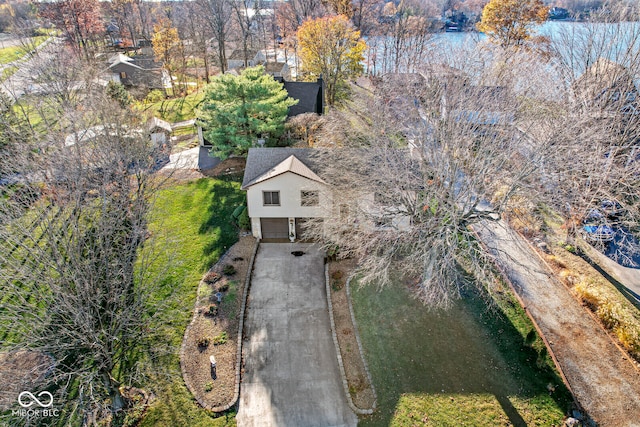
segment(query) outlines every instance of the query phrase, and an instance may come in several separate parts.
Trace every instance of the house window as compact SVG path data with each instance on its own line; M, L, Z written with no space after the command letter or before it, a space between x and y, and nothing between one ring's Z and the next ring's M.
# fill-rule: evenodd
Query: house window
M122 79L126 79L127 77L127 76L126 72L122 71L124 72L120 72L120 78Z
M301 206L310 207L319 205L319 192L317 191L303 191L305 190L301 191Z
M280 200L279 191L263 191L263 205L266 206L279 206L280 204Z

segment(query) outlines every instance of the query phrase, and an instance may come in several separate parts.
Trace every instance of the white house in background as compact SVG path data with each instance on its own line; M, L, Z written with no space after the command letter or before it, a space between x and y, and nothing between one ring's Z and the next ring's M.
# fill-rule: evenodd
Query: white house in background
M244 51L241 49L235 49L227 59L227 68L231 70L243 67L245 66L244 59ZM258 65L264 64L266 62L266 58L264 52L257 50L247 50L247 63L248 67L252 67Z
M300 236L302 224L309 218L326 218L331 210L332 201L329 186L313 170L312 149L280 148L251 148L248 154L242 188L247 191L247 206L254 237L261 239L288 239L292 241Z

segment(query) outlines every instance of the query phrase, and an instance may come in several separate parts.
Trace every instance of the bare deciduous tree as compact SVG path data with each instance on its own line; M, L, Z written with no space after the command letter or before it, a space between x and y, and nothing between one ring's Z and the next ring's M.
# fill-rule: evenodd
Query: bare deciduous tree
M358 257L363 282L385 284L398 275L417 280L415 288L419 297L430 306L448 306L471 282L465 281L461 265L480 276L487 270L486 255L478 245L471 225L483 220L497 220L514 194L530 185L540 153L531 149L530 142L518 128L515 115L517 100L508 87L492 87L475 84L463 73L443 67L423 70L420 74L391 74L381 81L375 96L359 91L362 97L352 103L352 108L370 112L368 119L355 121L350 117L346 129L357 129L350 147L323 152L318 161L324 180L332 186L333 208L329 219L307 229L316 238L323 239L328 246L337 245L341 255Z
M154 285L147 270L150 252L142 249L147 237L148 212L155 185L150 177L158 152L132 112L121 108L102 93L83 91L74 106L66 102L61 110L66 117L46 135L35 138L30 151L23 144L10 163L2 162L0 176L7 176L9 164L20 172L14 182L2 186L3 196L0 200L0 234L2 242L0 253L0 285L3 295L0 328L3 337L2 352L26 349L49 355L51 362L45 382L56 395L56 402L67 402L62 415L71 425L125 409L126 403L119 386L133 382L137 371L135 352L154 334L147 328L157 312L158 301L152 301ZM11 138L22 134L17 132L4 134Z
M207 21L217 45L217 57L221 72L224 73L227 67L226 50L226 45L228 41L232 12L232 8L228 0L197 0L197 4L203 16Z

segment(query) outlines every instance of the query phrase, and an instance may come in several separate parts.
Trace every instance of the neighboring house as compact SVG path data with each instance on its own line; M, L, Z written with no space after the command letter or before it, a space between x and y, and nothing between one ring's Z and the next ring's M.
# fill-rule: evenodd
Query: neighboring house
M324 112L324 85L323 80L320 76L316 82L296 82L284 81L283 84L290 97L299 101L296 105L290 107L288 113L288 117L290 117L306 113L315 113L321 116Z
M587 108L597 108L603 115L616 114L636 115L640 114L640 94L634 77L626 67L604 58L599 58L574 83L573 89L577 104Z
M247 205L253 233L257 239L289 239L293 241L301 235L301 227L308 218L326 218L331 210L331 196L328 185L311 169L315 167L312 158L313 149L278 148L253 148L249 150L242 186L242 189L247 191Z
M284 62L266 62L264 65L266 74L272 75L275 79L281 79L287 81L291 80L291 73L288 65Z
M244 58L245 58L243 49L235 49L227 59L227 68L230 70L243 67L245 66ZM247 51L247 66L251 67L264 64L267 59L262 51L252 50Z
M445 91L442 100L442 117L462 122L479 127L494 126L506 126L513 125L515 120L515 111L516 101L515 97L507 87L498 86L465 85L453 92L454 96L449 96L449 92Z
M162 89L170 85L165 71L149 57L145 56L139 56L131 57L120 53L110 57L109 62L108 69L111 74L111 80L121 83L125 86L132 87L141 87L151 89Z

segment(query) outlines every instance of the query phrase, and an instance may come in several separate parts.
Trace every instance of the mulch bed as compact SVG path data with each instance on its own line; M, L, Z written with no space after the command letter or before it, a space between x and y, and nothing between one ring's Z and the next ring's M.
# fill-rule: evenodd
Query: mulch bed
M184 369L184 379L197 399L212 408L230 404L234 396L235 387L238 328L245 280L255 241L252 236L244 236L209 270L199 285L198 296L194 309L197 313L194 321L185 333L184 353L181 361ZM226 265L232 265L237 272L226 276L223 271ZM215 355L217 365L214 373L210 368L210 355ZM226 333L226 342L216 345L216 338L220 338ZM220 291L223 295L222 302L218 304L215 294ZM204 338L209 340L208 346L202 346L197 343ZM208 309L213 306L218 312L211 316Z
M246 158L240 157L231 157L224 160L213 168L201 171L205 176L214 177L229 175L234 175L241 176L244 171L246 162Z
M336 327L336 332L350 392L352 400L355 406L361 409L373 409L375 404L375 396L368 378L358 346L349 308L346 290L346 281L348 277L355 268L355 262L351 260L332 261L329 265L329 276L334 319Z

